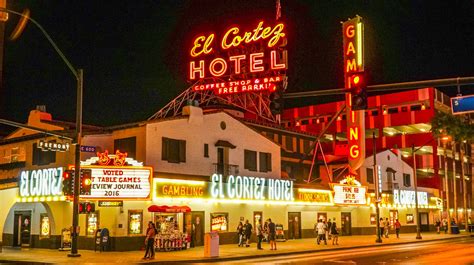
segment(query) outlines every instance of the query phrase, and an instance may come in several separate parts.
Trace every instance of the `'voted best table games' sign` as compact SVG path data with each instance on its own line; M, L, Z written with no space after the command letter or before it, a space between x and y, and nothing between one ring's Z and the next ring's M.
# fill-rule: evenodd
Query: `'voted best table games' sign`
M112 200L116 199L120 200L129 199L150 199L151 191L152 168L143 166L135 160L127 158L127 153L122 153L117 151L115 155L109 155L108 152L98 153L98 156L90 159L83 163L82 168L86 168L91 170L91 195L81 195L81 198L102 199Z

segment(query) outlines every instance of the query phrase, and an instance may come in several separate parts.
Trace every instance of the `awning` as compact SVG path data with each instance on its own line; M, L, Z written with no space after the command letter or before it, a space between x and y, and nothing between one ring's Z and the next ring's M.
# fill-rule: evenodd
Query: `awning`
M148 211L151 212L156 212L175 213L184 213L189 212L191 211L190 207L186 206L168 206L164 205L160 206L156 205L152 205L148 207Z
M215 144L216 147L228 147L232 149L236 148L236 146L225 140L218 140Z

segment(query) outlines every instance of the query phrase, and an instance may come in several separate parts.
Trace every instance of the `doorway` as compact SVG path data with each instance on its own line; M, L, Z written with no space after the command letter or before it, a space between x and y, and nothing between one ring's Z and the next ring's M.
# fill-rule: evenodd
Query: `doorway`
M220 147L218 148L217 149L217 174L221 174L225 176L226 175L224 171L225 171L225 164L224 149Z
M428 213L419 213L420 223L420 231L425 232L429 231L429 217Z
M346 235L352 235L351 228L351 213L349 212L342 212L341 215L341 231L343 236Z
M13 242L13 246L16 247L28 247L30 246L31 238L31 213L30 211L26 211L16 212L15 210L14 215L14 225Z
M288 238L291 239L300 239L301 237L301 213L299 212L289 212L288 215Z
M205 221L205 215L204 217L205 212L203 211L193 211L191 212L192 220L192 245L195 246L203 246L204 244L204 235L205 225L204 227Z

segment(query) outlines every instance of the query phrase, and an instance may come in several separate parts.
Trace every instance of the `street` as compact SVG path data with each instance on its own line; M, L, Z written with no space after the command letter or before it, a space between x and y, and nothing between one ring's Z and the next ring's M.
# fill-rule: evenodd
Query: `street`
M317 264L438 264L474 264L474 238L463 238L459 239L421 243L412 243L400 245L392 245L380 247L370 247L358 249L345 250L296 255L288 255L265 258L250 259L219 263L220 264Z

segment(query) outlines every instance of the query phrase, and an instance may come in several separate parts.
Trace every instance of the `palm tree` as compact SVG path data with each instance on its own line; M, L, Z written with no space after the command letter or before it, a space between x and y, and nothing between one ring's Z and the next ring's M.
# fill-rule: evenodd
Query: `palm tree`
M465 116L455 116L450 113L441 112L437 112L431 122L432 126L431 132L437 137L449 135L452 139L453 161L453 168L454 212L456 219L458 215L457 208L457 191L456 187L455 164L456 144L459 144L460 150L461 172L461 176L463 183L463 214L465 223L467 226L467 201L466 180L464 176L464 146L466 142L474 140L474 125L469 123L469 119L465 119ZM449 198L448 201L447 209L449 217ZM446 197L449 197L448 193L446 190ZM446 155L446 149L444 151ZM448 187L445 188L448 190Z

